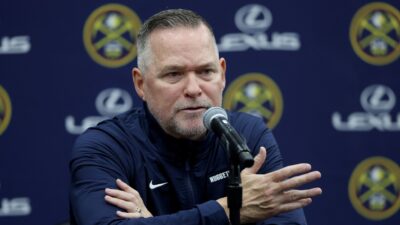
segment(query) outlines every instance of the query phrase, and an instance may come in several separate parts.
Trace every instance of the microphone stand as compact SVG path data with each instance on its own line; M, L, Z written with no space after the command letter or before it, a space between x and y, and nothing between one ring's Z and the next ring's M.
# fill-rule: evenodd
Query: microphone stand
M232 225L240 225L240 209L242 206L242 190L240 172L240 163L238 155L234 151L229 144L225 136L222 137L223 141L228 157L230 161L230 171L228 180L227 195L227 199L229 211L229 217Z

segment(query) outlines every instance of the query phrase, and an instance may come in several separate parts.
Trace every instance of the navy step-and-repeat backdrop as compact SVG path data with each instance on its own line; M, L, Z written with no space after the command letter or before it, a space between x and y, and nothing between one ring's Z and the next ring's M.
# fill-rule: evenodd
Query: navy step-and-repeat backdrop
M0 5L0 224L44 224L53 225L68 224L68 189L69 183L68 162L73 142L84 130L102 120L141 104L133 89L130 73L136 62L135 36L144 20L159 10L170 8L190 8L203 15L213 25L221 56L226 58L228 66L227 81L223 105L228 109L253 113L264 118L266 124L273 129L287 163L309 162L324 175L318 183L325 192L304 210L310 225L400 225L400 1L368 1L364 0L310 1L280 0L258 1L155 1L45 1L1 0Z

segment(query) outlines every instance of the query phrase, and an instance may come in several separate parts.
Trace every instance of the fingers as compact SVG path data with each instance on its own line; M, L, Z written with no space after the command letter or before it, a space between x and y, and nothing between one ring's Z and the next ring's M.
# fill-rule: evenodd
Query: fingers
M260 151L259 152L254 159L254 163L252 167L244 169L242 172L242 173L247 174L256 174L262 166L266 159L266 155L267 155L265 147L260 147Z
M118 208L125 209L128 213L132 213L137 212L137 208L136 204L133 203L128 201L123 200L118 198L112 197L108 195L106 195L105 198L105 200L109 203L118 207Z
M298 187L307 183L309 183L316 180L321 178L321 173L318 171L314 171L308 173L293 177L292 177L281 182L280 183L281 187L283 190L287 190Z
M137 202L138 204L138 199L136 195L131 193L115 189L106 188L105 191L105 193L111 197L117 198L126 201Z
M117 212L118 216L125 218L152 217L151 213L146 207L139 193L133 188L121 180L117 178L116 182L119 189L115 189L107 188L105 190L106 195L105 198L106 202L119 208L126 212L121 211Z
M307 199L311 199L311 198L319 195L323 193L322 192L321 188L311 188L313 189L301 190L293 190L285 191L283 195L284 195L284 202L285 202L289 203Z
M297 164L289 166L283 168L273 172L269 174L272 178L273 181L277 182L285 180L295 175L305 173L311 170L311 165L306 163L301 163L303 164Z
M116 181L117 185L120 189L129 193L131 193L135 195L139 195L139 193L135 190L132 188L127 184L120 179L117 179Z
M142 217L141 213L136 213L138 212L133 213L129 213L120 211L117 211L116 214L122 218L127 218L125 219L134 218L138 218Z
M310 164L303 163L285 167L276 171L264 174L250 174L257 171L260 168L254 167L250 168L246 171L249 173L242 177L243 193L243 205L241 211L241 223L252 223L264 219L269 218L280 213L285 212L304 207L312 202L311 198L322 194L321 188L314 188L303 190L296 190L296 188L321 178L321 173L318 171L314 171L310 172L311 168ZM264 160L262 149L257 157L259 159ZM259 165L260 160L255 164Z
M312 200L311 198L307 198L305 199L301 199L297 201L292 202L283 204L280 205L279 209L280 213L282 213L294 210L300 208L302 208L308 205L312 202Z
M127 211L127 213L123 214L121 214L123 218L126 218L126 216L135 216L140 215L141 218L141 212L137 210L142 208L141 207L142 203L140 197L140 196L137 191L132 188L128 185L119 179L117 179L117 186L122 190L106 188L105 191L106 194L105 199L107 202L118 207Z

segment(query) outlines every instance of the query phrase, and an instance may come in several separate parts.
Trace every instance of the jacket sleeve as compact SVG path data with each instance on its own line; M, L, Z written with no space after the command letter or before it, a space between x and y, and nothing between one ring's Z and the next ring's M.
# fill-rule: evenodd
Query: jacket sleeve
M259 171L258 174L263 174L267 173L283 168L284 165L282 156L278 145L270 129L266 127L266 126L262 119L249 119L247 115L243 115L242 120L246 121L241 129L242 129L250 149L254 156L259 152L260 147L265 147L267 151L267 160ZM307 225L306 219L304 214L303 209L298 209L290 212L280 214L273 217L267 220L258 223L256 224L271 225ZM251 123L248 121L254 121Z
M179 224L198 225L215 224L229 224L228 219L222 207L215 201L208 201L188 210L184 210L173 214L157 216L150 218L125 219L119 218L116 214L117 208L105 202L105 188L116 188L115 180L119 178L125 181L129 180L129 176L135 176L132 174L134 164L127 152L124 152L123 143L120 143L109 135L99 130L91 129L78 138L74 146L72 156L70 163L71 181L70 194L70 204L71 224L89 225L110 224L128 224L126 225L145 224L147 225L156 224L174 225Z

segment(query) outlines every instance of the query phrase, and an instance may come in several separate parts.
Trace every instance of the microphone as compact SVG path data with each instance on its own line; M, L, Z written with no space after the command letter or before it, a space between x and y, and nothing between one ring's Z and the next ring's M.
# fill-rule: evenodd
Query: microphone
M237 132L230 124L228 121L227 114L225 110L219 107L211 107L204 113L203 118L203 123L207 130L214 132L218 137L225 140L229 144L229 148L232 152L231 153L231 157L237 157L241 165L245 167L250 167L254 164L254 160L245 141L240 136Z

